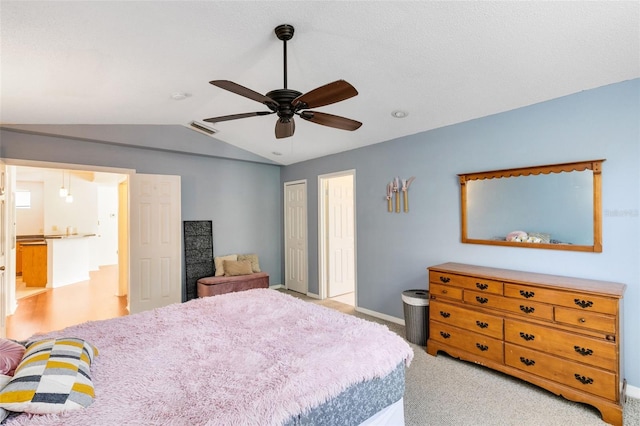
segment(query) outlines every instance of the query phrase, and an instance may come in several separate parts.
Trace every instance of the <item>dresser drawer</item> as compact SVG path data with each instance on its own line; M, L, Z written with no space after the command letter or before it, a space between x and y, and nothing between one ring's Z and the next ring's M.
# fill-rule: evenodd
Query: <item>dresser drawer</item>
M504 359L503 354L503 347L504 343L500 340L495 339L446 324L435 321L430 321L429 338L455 347L467 352L474 354L499 363L503 363Z
M503 283L500 281L460 275L437 272L432 271L429 276L430 282L434 283L443 284L462 287L468 289L489 293L503 295Z
M562 306L580 309L587 311L613 314L617 314L618 300L599 296L587 295L588 294L549 289L509 283L504 283L504 296L511 297L524 300L542 302Z
M438 321L482 334L499 339L503 339L503 318L470 310L460 307L436 301L431 301L429 313L431 320Z
M451 287L447 285L443 285L432 283L430 283L429 288L429 293L431 298L436 298L445 297L451 299L458 300L462 300L462 295L463 289L455 287Z
M528 301L522 301L511 298L471 291L464 291L464 301L475 306L481 306L487 308L491 308L500 309L523 315L532 318L548 320L553 320L553 307L546 304Z
M617 350L616 344L605 340L587 337L576 334L529 323L506 319L504 331L505 341L529 348L585 363L608 370L616 371L618 365Z
M510 366L529 373L534 374L577 389L615 401L617 397L617 377L615 373L599 369L583 364L558 358L557 357L511 344L505 342L505 363Z
M560 307L555 307L555 320L560 323L601 331L613 334L616 332L616 317L602 314L587 312L576 309L571 309Z

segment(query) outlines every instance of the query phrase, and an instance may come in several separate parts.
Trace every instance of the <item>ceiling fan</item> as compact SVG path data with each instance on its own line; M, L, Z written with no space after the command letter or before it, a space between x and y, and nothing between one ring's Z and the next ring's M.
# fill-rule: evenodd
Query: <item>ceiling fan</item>
M212 80L210 84L261 103L268 107L270 111L262 111L228 115L204 119L205 122L213 123L264 115L277 114L279 118L276 123L275 130L275 138L284 138L292 136L295 130L294 115L297 115L303 119L314 123L340 129L352 131L358 129L363 123L347 118L320 112L308 110L310 108L315 108L339 102L355 96L359 93L352 85L343 80L338 80L302 94L301 92L287 88L287 57L286 42L292 38L294 33L294 26L284 24L276 27L274 31L278 39L283 41L284 55L284 88L273 90L263 95L250 89L228 80Z

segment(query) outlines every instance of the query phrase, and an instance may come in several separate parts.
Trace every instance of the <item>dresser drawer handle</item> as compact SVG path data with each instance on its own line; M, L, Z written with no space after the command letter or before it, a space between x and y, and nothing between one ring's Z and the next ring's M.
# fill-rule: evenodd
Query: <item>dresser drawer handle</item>
M593 384L594 380L592 378L583 376L579 374L575 373L577 374L574 374L574 377L584 385Z
M587 301L579 299L574 299L574 303L578 306L584 309L587 308L589 308L593 306L593 302L591 301Z
M440 292L443 294L447 294L448 293L447 289L444 289Z
M520 357L520 361L527 366L531 366L535 365L535 361L524 357Z
M520 337L524 339L526 341L532 341L536 338L535 337L534 335L522 332L520 332Z
M524 312L526 314L534 313L535 309L534 307L531 307L520 305L520 310Z
M476 300L481 304L486 304L488 301L488 299L483 297L477 296L476 295Z
M531 298L535 296L535 293L531 291L527 291L521 290L519 292L521 296L522 296L525 298Z
M613 335L607 335L606 338L607 341L615 341L616 339L617 338Z
M586 319L584 318L579 318L578 322L579 321L581 323L585 323L586 321Z
M476 325L481 328L483 329L488 327L489 325L488 323L479 321L476 321Z
M574 350L578 353L583 356L589 356L593 354L593 350L587 348L583 348L579 346L575 345L577 346L574 346Z
M439 333L442 337L446 339L450 338L450 334L446 332L440 331L440 333Z
M442 311L440 311L440 315L445 318L449 318L450 317L450 313Z
M488 288L488 284L482 283L476 283L476 287L481 290L486 290Z
M442 283L447 283L451 280L450 279L449 277L441 276L439 278Z
M481 351L486 351L488 350L488 346L487 345L479 344L481 343L476 343L476 347Z

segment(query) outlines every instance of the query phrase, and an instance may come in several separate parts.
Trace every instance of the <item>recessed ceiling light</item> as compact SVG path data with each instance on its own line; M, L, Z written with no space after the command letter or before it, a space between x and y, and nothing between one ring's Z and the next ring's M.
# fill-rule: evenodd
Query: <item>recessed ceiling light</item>
M390 114L395 118L405 118L408 114L408 112L401 110L395 110Z
M178 92L171 94L171 98L174 100L183 100L190 96L192 96L188 93Z
M281 156L282 154L282 153L277 151L273 151L272 154L276 156Z

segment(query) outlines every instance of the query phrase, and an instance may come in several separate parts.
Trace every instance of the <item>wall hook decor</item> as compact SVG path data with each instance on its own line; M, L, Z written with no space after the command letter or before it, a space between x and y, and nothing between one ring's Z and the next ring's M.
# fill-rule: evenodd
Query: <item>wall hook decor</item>
M395 177L387 184L386 191L386 196L388 212L393 212L393 201L395 197L395 209L396 213L400 213L400 198L403 198L404 213L408 212L409 207L408 202L408 190L411 184L415 179L414 175L408 179L402 179L399 177Z
M404 199L404 211L406 214L409 210L408 203L408 191L409 187L415 179L414 175L407 180L402 180L402 191Z
M400 186L399 188L400 179L399 177L395 177L393 181L393 191L395 195L395 201L396 213L400 213Z

